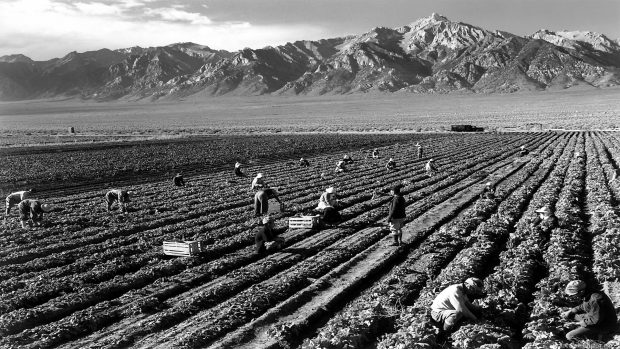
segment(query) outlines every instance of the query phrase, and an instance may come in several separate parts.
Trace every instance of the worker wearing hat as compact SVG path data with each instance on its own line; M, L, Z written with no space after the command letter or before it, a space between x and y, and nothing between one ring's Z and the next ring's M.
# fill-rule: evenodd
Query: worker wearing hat
M345 172L346 170L346 165L344 160L340 160L336 165L335 173Z
M493 182L487 182L480 196L481 199L488 199L493 200L495 197L495 188L492 183Z
M264 180L263 175L262 173L258 173L253 180L251 184L251 190L259 190L265 188L267 188L267 185L265 181Z
M336 208L339 203L336 194L336 189L333 187L329 187L321 195L319 199L319 203L316 209L322 213L321 219L324 223L331 224L338 224L342 220L341 216Z
M105 200L107 204L107 211L111 211L112 207L115 202L118 202L121 212L127 212L127 204L131 201L129 196L131 192L129 191L118 189L112 189L105 194Z
M299 161L300 167L309 167L310 165L308 160L303 157L301 157Z
M31 226L40 226L43 219L43 214L46 213L51 212L53 208L50 204L42 204L39 200L31 199L25 199L18 204L18 208L20 216L21 226L24 229L28 229L26 225Z
M580 305L562 313L562 317L566 319L574 319L579 326L566 334L566 339L569 340L588 337L599 340L602 336L613 333L617 327L617 317L613 303L605 293L600 291L589 290L586 283L581 280L572 280L567 285L565 291L567 295L580 298L582 302Z
M274 229L274 222L272 217L267 216L262 219L262 224L258 228L255 235L255 250L257 254L262 255L266 254L266 243L273 241L277 242L280 247L284 243L284 239L276 236Z
M278 195L277 189L273 188L265 188L257 191L254 197L255 217L262 215L267 213L269 209L269 199L275 199L281 205L283 204Z
M523 144L520 148L520 152L519 154L520 156L524 156L529 154L529 152Z
M342 161L344 161L346 163L352 163L353 161L352 157L350 155L346 154L345 154Z
M185 186L185 182L183 177L181 173L177 173L173 179L173 183L174 185L179 187L181 186Z
M31 195L35 192L34 189L27 189L29 190L14 192L8 195L6 198L5 219L7 218L9 214L11 209L13 206L17 206L20 202L31 197Z
M558 226L558 220L550 206L544 206L535 211L539 215L531 224L533 229L540 233L541 246L545 244L549 241L552 230Z
M400 192L400 186L396 186L391 189L391 193L393 197L390 207L390 210L387 219L391 233L394 239L393 246L399 246L402 242L402 228L404 224L406 216L406 202L404 198Z
M242 171L241 169L242 165L241 163L237 161L235 164L234 168L234 172L235 176L240 177L245 177L245 175Z
M477 298L483 296L483 284L481 280L477 278L472 277L467 279L462 283L450 285L437 295L431 306L431 315L432 319L441 325L444 331L451 331L463 317L475 321L479 318L474 313L479 313L481 309L478 305L473 304L470 299Z
M418 143L415 144L415 145L417 148L417 158L420 159L423 157L423 150L422 146Z
M388 162L386 164L386 169L390 171L396 169L396 164L393 158L389 158Z
M436 166L435 167L434 158L433 160L432 158L428 160L425 166L425 170L428 176L431 177L434 173L434 172L438 170Z

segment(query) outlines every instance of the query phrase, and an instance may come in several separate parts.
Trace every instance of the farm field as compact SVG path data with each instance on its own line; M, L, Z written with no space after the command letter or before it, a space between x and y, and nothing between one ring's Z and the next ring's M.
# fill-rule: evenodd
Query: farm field
M563 292L565 283L579 277L605 289L620 308L620 210L620 186L608 182L620 163L620 132L591 131L448 135L418 134L386 135L332 144L314 151L308 168L297 167L294 150L271 158L263 154L247 154L245 170L251 177L239 179L227 167L185 176L189 186L175 189L167 178L134 183L125 178L114 183L134 192L128 213L106 212L102 197L109 188L93 182L68 189L54 188L39 194L58 209L46 216L44 226L27 231L20 229L15 208L0 235L0 348L479 348L488 343L487 348L620 348L620 333L604 342L585 341L569 344L562 339L568 328L559 313L569 306ZM428 308L438 290L474 275L484 281L487 296L477 301L486 309L480 322L466 323L448 336L440 336L430 321ZM254 254L254 229L257 225L252 206L251 176L260 171L279 192L288 209L274 215L277 231L285 240L284 247L269 246L267 257ZM337 187L343 223L322 229L288 229L288 219L316 207L320 194L329 186ZM399 183L408 205L402 245L394 248L385 221L390 188ZM540 237L527 223L544 204L555 208L559 223L547 244L539 244ZM201 240L206 247L205 254L187 259L163 256L162 243L169 240ZM332 169L345 151L356 160L347 172L336 174ZM480 199L479 195L488 180L497 184L496 200ZM440 171L429 179L422 167L429 157L434 158ZM427 150L423 159L416 159L414 143L421 142ZM397 171L387 171L384 166L388 156L396 159ZM381 159L368 158L373 143L377 145ZM530 156L518 157L521 144L531 149ZM30 156L19 152L12 156Z
M441 132L447 130L454 124L470 124L483 127L488 131L507 129L523 130L528 123L540 123L543 130L558 128L573 130L596 129L620 129L620 109L619 88L584 90L577 89L531 93L499 94L456 94L427 95L405 94L374 94L310 97L228 97L201 99L197 98L171 102L123 101L99 103L86 100L40 100L13 102L0 102L0 146L16 146L34 144L139 140L152 139L173 139L196 135L299 133L351 132ZM68 127L75 127L75 134L68 134Z

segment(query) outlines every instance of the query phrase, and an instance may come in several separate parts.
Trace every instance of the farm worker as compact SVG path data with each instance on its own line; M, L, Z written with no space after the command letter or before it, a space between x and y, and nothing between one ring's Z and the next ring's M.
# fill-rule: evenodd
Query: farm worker
M282 205L282 203L278 196L277 190L272 188L262 189L256 192L254 197L255 215L257 217L268 212L269 205L268 202L269 199L274 198Z
M393 197L389 213L387 220L392 236L393 234L394 241L393 246L399 246L402 242L402 229L406 216L405 210L406 204L404 197L400 194L400 186L396 186L390 190Z
M335 171L336 173L345 172L346 170L346 166L344 161L342 160L341 160L337 163Z
M6 201L5 218L5 220L8 216L12 207L17 205L22 201L31 197L34 192L35 192L34 189L27 189L29 190L15 192L10 194L6 197Z
M234 170L234 174L238 177L244 177L245 175L241 170L241 166L243 165L239 162L236 162L235 165Z
M425 170L428 176L431 177L437 169L436 165L435 167L434 159L430 158L432 159L429 159L425 166Z
M255 235L255 239L256 253L263 256L266 252L266 242L275 241L280 247L284 243L284 239L275 235L273 217L267 216L262 219L262 224L257 230Z
M124 190L118 189L112 189L105 194L105 200L107 204L107 210L111 212L112 205L117 201L122 213L123 212L127 212L127 204L130 200L129 196L130 192Z
M251 186L251 190L267 188L267 186L263 178L263 174L262 173L258 173L253 180Z
M573 280L566 285L565 293L571 296L575 296L582 299L582 304L567 311L562 313L563 318L568 319L574 318L580 326L566 334L566 339L570 341L574 339L586 337L593 337L593 339L599 339L603 336L615 332L617 325L617 317L614 305L608 296L603 292L588 288L586 283L581 280Z
M609 184L612 184L620 182L620 169L615 169L615 170L610 181L609 180Z
M317 205L317 210L322 212L322 221L328 224L336 224L340 223L342 219L341 216L335 207L339 204L337 199L335 187L328 187L325 191L320 197L318 207Z
M491 182L487 182L480 196L481 199L491 199L491 200L495 198L495 188Z
M379 158L378 151L379 150L375 148L372 153L372 158L376 159Z
M417 148L417 158L420 159L422 158L423 154L423 150L422 146L418 143L415 144L415 145Z
M345 154L343 158L343 161L346 163L352 163L353 161L353 160L350 155L346 154Z
M309 167L310 165L308 160L302 157L299 161L300 167Z
M21 226L23 229L27 229L26 224L29 226L40 226L44 213L51 212L52 208L51 204L42 204L39 200L29 199L25 199L18 204L18 208L20 216Z
M525 147L523 144L520 148L520 156L524 156L529 154L529 152Z
M549 206L545 206L535 211L538 215L538 217L532 221L532 227L540 233L543 240L541 245L549 241L550 236L552 230L558 226L558 220Z
M478 317L474 314L480 312L481 308L476 305L471 303L470 298L478 297L483 294L483 285L481 280L477 278L468 278L462 283L450 285L436 296L431 306L431 315L432 319L442 325L444 331L451 331L463 317L467 318L476 322Z
M386 164L386 166L385 166L387 170L392 170L396 169L396 164L393 158L390 158Z
M175 177L173 178L173 182L175 186L185 186L184 178L183 177L181 173L177 173Z

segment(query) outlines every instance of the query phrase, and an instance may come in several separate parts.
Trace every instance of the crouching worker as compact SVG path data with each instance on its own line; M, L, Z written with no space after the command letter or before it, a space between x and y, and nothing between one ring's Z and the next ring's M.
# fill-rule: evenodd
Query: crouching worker
M346 165L344 161L342 160L340 160L336 165L335 172L338 173L344 172L348 169L346 169Z
M30 190L16 192L9 194L6 198L5 219L8 218L10 211L13 206L17 206L20 202L31 197L31 193L32 195L34 193L34 189L28 189Z
M481 280L477 278L468 278L465 282L449 286L441 292L434 300L431 306L431 315L432 319L440 324L444 331L451 331L458 323L464 317L473 321L477 321L478 317L474 314L480 312L481 308L476 305L471 303L470 298L479 297L483 295L483 284Z
M322 222L331 225L335 225L341 222L342 218L337 209L335 208L338 204L335 188L333 187L328 187L325 191L320 197L318 205L316 209L322 213L321 218Z
M185 186L185 182L183 177L181 173L177 173L175 177L173 179L173 184L178 187L183 186Z
M611 334L617 329L617 317L613 303L607 295L603 292L589 289L584 281L580 280L573 280L567 284L565 291L566 295L578 297L582 300L582 304L561 314L564 319L573 319L578 323L579 327L571 331L566 334L566 339L569 340L588 338L600 340L603 336Z
M299 161L300 168L301 167L309 167L310 165L309 161L306 159L302 157L301 157Z
M284 239L276 236L274 229L274 223L272 217L267 216L262 219L262 224L258 228L255 235L255 244L256 248L255 250L257 254L262 255L266 255L266 243L273 241L277 243L278 247L281 247L284 242Z
M51 212L52 206L48 204L42 204L40 201L32 199L27 199L22 201L18 204L18 208L20 216L21 226L23 229L27 229L32 226L40 226L42 222L44 213Z
M255 194L254 199L255 213L255 217L268 213L269 205L268 201L273 198L277 200L280 205L282 205L282 202L279 197L276 189L269 188L267 189L260 190Z
M105 194L105 200L107 204L107 211L111 211L114 203L117 202L121 212L126 213L127 211L127 204L130 200L129 196L130 192L124 190L118 189L112 189Z
M406 209L406 203L404 197L401 195L399 186L395 186L391 191L393 198L390 208L389 214L387 220L391 232L393 236L394 240L393 246L400 246L402 243L402 229L406 216L405 207Z
M487 182L480 196L481 199L488 199L492 200L495 199L495 187L493 186L491 182Z
M392 159L394 158L389 158L389 159L385 166L388 171L395 170L396 168L396 162Z
M234 172L235 176L240 177L245 177L245 175L242 171L241 169L242 165L240 162L236 162L234 166Z

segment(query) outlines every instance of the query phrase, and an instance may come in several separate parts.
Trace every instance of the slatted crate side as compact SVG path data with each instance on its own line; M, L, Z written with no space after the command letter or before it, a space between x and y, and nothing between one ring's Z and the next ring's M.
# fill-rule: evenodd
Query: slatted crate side
M289 219L289 228L313 228L317 226L319 221L319 214L314 216L293 217Z
M184 256L188 257L197 254L200 250L200 246L199 242L169 242L165 241L163 245L163 250L165 255L180 256Z

